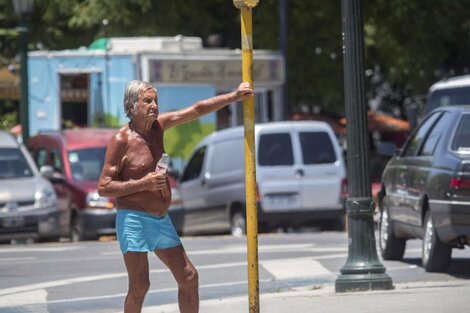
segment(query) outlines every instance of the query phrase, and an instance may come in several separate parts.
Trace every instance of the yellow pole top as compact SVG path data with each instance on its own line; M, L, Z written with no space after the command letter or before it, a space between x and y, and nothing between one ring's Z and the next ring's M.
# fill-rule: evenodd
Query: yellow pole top
M259 0L233 0L234 5L239 9L249 9L253 8L258 5Z

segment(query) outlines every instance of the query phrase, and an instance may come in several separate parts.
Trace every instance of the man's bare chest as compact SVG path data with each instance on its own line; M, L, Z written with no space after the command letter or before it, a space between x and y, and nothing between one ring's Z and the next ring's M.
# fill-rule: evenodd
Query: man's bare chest
M133 145L128 148L126 153L123 159L121 171L123 178L127 178L136 179L140 178L144 176L148 173L155 170L156 165L163 152L163 147L159 145L149 146L145 144L139 145Z

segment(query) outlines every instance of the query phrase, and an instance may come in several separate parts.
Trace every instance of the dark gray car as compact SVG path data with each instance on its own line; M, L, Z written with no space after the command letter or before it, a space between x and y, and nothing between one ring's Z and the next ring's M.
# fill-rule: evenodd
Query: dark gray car
M24 146L18 143L12 135L5 132L0 131L0 241L7 242L16 239L59 239L59 213L56 201L56 196L53 188L49 181L42 177Z
M383 258L387 260L397 260L403 257L407 238L419 238L423 239L422 262L426 271L436 272L445 271L450 264L452 248L462 248L470 243L470 106L457 106L437 109L430 113L408 139L401 151L388 162L382 177L382 187L377 198L381 214L379 226L380 246Z

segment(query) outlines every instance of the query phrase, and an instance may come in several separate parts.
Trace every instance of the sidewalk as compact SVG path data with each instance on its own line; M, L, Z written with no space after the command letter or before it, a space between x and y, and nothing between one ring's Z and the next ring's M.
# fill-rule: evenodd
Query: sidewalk
M335 293L333 285L326 285L320 288L318 286L283 292L264 294L260 294L260 313L304 313L308 312L323 313L398 313L425 313L469 312L470 302L468 298L470 294L470 282L464 281L439 282L396 284L394 290L345 293ZM248 296L231 298L200 301L200 313L248 313ZM176 304L143 308L143 313L179 313L178 307Z

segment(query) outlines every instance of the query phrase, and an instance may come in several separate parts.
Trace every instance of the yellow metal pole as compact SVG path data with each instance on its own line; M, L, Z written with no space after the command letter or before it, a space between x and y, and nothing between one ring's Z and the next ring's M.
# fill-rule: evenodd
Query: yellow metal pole
M249 303L249 313L259 313L259 281L258 258L258 222L257 217L256 184L255 147L254 127L255 123L254 104L254 96L244 99L244 135L245 157L246 189L246 209L247 231L247 248ZM242 57L242 80L249 83L253 88L253 55L252 22L252 8L257 5L258 0L233 0L236 7L240 9L241 13L241 35Z

